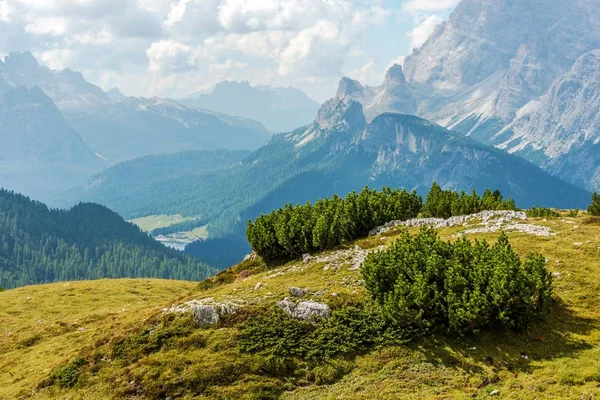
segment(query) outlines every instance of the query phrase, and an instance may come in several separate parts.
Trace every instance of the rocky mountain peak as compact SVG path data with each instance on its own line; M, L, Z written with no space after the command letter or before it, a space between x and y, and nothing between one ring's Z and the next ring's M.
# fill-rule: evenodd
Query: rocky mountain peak
M25 71L29 71L37 69L40 66L35 57L29 50L24 52L12 52L8 54L5 58L4 62L7 68L14 70L21 69Z
M345 97L332 99L323 104L318 113L315 122L321 129L327 130L337 126L344 125L350 126L356 129L363 129L366 125L366 120L363 111L362 105L348 96Z
M120 90L118 87L114 87L106 92L110 99L115 100L117 100L122 99L126 97Z
M346 97L352 97L357 93L361 93L365 88L359 81L351 79L347 77L343 77L340 81L336 94L336 99L342 99Z
M398 83L402 84L406 83L406 78L402 66L398 64L394 64L387 70L384 81L384 86L393 83Z

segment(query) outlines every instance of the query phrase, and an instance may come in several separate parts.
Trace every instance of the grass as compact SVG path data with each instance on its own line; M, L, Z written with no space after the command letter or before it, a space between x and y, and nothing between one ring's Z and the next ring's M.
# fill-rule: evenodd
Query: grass
M30 395L42 378L55 369L77 358L78 354L94 347L97 341L116 334L134 324L139 324L160 310L163 306L189 295L195 285L188 282L157 280L100 280L94 281L61 283L26 287L0 292L0 378L0 399L14 399Z
M179 214L175 215L156 215L144 217L136 219L129 221L135 224L141 229L146 232L150 232L156 229L170 227L170 226L184 222L196 220L196 217L184 217Z
M182 232L185 236L191 239L196 239L201 238L205 239L208 238L208 225L200 227L194 229L194 230L187 232Z
M151 232L156 229L169 227L184 222L196 220L198 218L192 217L184 217L179 214L175 215L154 215L131 220L129 222L133 223L146 232ZM209 237L208 229L208 225L194 228L192 231L180 232L186 237L193 240L198 239L205 239Z
M260 260L249 260L202 283L197 291L190 293L191 283L158 281L99 281L23 288L0 293L0 302L7 305L0 310L0 398L152 398L271 399L488 399L493 390L499 390L499 399L593 399L600 396L600 221L581 214L575 218L537 219L530 223L549 226L558 236L538 237L520 233L507 233L513 248L523 256L534 250L547 256L549 270L556 273L553 313L547 320L524 333L483 333L480 337L456 339L439 334L401 346L380 348L359 356L318 366L300 365L301 374L280 377L277 372L286 366L260 356L242 353L237 346L238 322L254 313L267 312L295 286L311 289L310 298L335 306L346 301L362 301L368 297L362 286L360 271L352 270L353 258L342 251L328 251L307 262L296 261L268 270ZM230 300L244 305L235 315L213 328L195 328L188 317L165 317L159 309L174 302L210 297L218 301ZM357 244L365 249L389 245L399 233L398 229L382 236L363 239L340 248L352 249ZM465 227L439 229L440 237L452 240ZM495 241L498 234L480 234L469 237ZM54 376L66 386L43 384Z

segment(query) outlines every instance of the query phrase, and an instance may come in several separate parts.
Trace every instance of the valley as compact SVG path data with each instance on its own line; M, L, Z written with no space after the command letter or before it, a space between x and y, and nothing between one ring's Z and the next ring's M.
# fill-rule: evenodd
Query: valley
M600 398L600 5L600 0L330 0L32 1L0 0L0 400L52 399L119 400L355 400L544 399L591 400Z

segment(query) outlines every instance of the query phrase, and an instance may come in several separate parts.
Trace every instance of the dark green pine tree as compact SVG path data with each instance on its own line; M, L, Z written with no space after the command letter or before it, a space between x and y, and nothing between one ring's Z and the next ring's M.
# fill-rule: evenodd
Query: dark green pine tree
M596 191L592 196L592 204L589 206L588 211L592 216L600 216L600 195Z

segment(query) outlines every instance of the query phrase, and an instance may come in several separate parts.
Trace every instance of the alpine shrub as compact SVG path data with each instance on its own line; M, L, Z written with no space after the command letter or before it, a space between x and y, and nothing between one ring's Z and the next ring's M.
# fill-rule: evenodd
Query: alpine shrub
M592 204L589 206L588 211L592 216L600 216L600 194L599 194L595 192L592 196Z
M395 244L385 251L370 254L361 268L366 288L372 296L382 307L384 315L389 321L408 335L414 336L442 327L450 333L459 335L476 333L485 328L505 328L519 330L526 329L530 321L543 316L549 309L552 291L552 278L545 266L545 258L538 254L531 254L523 261L512 249L505 234L501 235L497 243L491 246L485 241L471 242L463 237L454 243L442 241L432 229L424 228L415 237L405 232Z
M526 211L527 216L531 218L556 218L560 217L560 213L557 210L543 207L532 207L530 210Z

